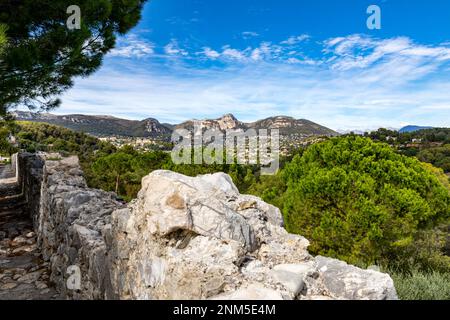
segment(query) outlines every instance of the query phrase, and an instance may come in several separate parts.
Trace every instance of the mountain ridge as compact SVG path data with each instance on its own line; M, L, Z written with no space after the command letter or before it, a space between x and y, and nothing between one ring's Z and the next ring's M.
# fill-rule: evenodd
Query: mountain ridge
M407 133L412 132L429 129L433 129L433 127L429 126L421 126L413 125L409 125L399 129L400 134L401 133Z
M86 115L80 114L60 115L56 115L48 113L38 113L18 111L12 113L17 120L23 121L42 122L61 126L75 131L84 132L96 136L109 136L114 135L136 137L146 137L166 139L170 138L172 130L160 123L157 119L151 118L147 118L143 120L128 120L106 115Z
M306 119L297 119L287 116L275 116L247 123L240 121L232 114L226 114L219 118L198 120L194 119L188 120L178 124L160 123L157 119L150 117L143 120L129 120L107 115L86 115L80 114L56 115L49 113L37 113L25 111L15 111L13 114L17 120L22 121L43 122L61 126L76 131L81 131L96 136L114 136L147 137L168 140L175 129L183 129L192 130L195 124L199 124L208 129L217 129L221 131L231 130L266 129L279 129L282 136L290 136L299 138L311 136L334 136L339 134L335 131Z

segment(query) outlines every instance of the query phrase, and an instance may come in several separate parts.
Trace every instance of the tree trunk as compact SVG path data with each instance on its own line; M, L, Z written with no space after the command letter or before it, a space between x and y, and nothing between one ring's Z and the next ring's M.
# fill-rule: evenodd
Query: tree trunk
M117 174L116 181L115 193L118 195L119 183L120 176L118 175Z

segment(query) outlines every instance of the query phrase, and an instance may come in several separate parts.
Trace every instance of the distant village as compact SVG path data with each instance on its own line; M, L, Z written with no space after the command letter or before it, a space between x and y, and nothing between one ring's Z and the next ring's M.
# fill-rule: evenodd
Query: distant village
M427 147L439 147L444 145L446 143L442 142L424 142L423 139L419 138L412 138L411 141L400 143L397 142L398 138L397 137L387 136L386 138L386 142L392 146L395 147L402 149L407 148L421 148L425 143Z
M116 148L120 148L127 145L132 146L135 150L139 151L144 152L159 150L166 150L166 151L171 149L171 144L167 142L156 139L144 137L135 137L113 136L108 136L106 137L100 137L97 139L113 144Z
M165 151L171 151L173 147L173 144L169 142L147 137L135 137L113 136L104 136L97 139L113 144L117 148L121 148L128 145L141 152L145 152L158 150ZM324 141L328 138L314 135L294 134L289 135L280 135L280 156L288 156L292 154L293 150L306 147L307 146Z

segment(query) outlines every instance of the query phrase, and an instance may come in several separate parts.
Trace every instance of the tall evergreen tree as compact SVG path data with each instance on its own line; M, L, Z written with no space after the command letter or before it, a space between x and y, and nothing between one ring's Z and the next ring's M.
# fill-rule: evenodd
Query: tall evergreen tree
M71 87L75 76L86 76L94 72L101 64L103 56L114 47L117 34L124 34L137 24L140 19L143 6L146 0L51 0L0 0L0 25L5 25L6 29L0 29L0 46L4 49L0 56L0 116L5 114L10 108L20 104L25 105L32 109L49 109L58 105L57 95ZM79 29L70 30L67 26L67 21L71 15L67 10L70 5L78 5L81 10L81 23ZM3 45L7 38L8 44Z

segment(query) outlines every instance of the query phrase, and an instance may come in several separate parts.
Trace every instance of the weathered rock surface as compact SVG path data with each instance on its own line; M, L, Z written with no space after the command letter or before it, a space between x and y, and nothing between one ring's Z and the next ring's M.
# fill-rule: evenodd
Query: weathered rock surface
M167 171L155 171L143 179L143 185L138 197L128 207L114 212L112 216L111 227L105 229L113 282L117 285L117 296L128 299L313 299L318 297L338 299L396 299L396 293L392 281L388 275L369 270L363 270L332 259L311 256L307 250L309 243L305 238L287 233L283 227L282 216L278 209L255 197L240 195L229 176L220 173L193 178Z
M393 282L389 275L371 270L363 270L353 266L349 265L342 261L325 257L317 256L316 258L317 266L323 275L323 283L331 297L341 298L354 300L355 299L369 299L374 300L395 299L397 297Z
M35 229L39 245L51 271L49 280L56 285L63 296L70 299L397 299L390 276L371 270L363 270L332 259L311 256L307 250L309 243L305 238L287 233L279 210L254 196L240 195L229 176L221 173L193 178L167 171L156 171L144 178L138 197L127 206L117 201L114 194L88 188L83 178L76 157L54 161L46 160L42 172L42 182L39 201L34 201ZM73 266L79 267L81 280L79 289L68 288L67 283ZM42 286L34 273L26 278ZM26 234L16 240L21 243L28 241Z
M38 243L45 260L49 262L51 272L50 281L55 284L61 293L68 298L79 299L97 299L116 298L108 295L112 292L106 261L106 246L102 236L102 229L110 223L111 213L124 205L117 201L115 194L88 188L80 170L77 157L69 157L54 161L46 160L43 169L43 175L39 205L35 210L35 229L38 236ZM68 271L70 266L77 266L80 270L80 289L68 288L67 282L72 274Z

